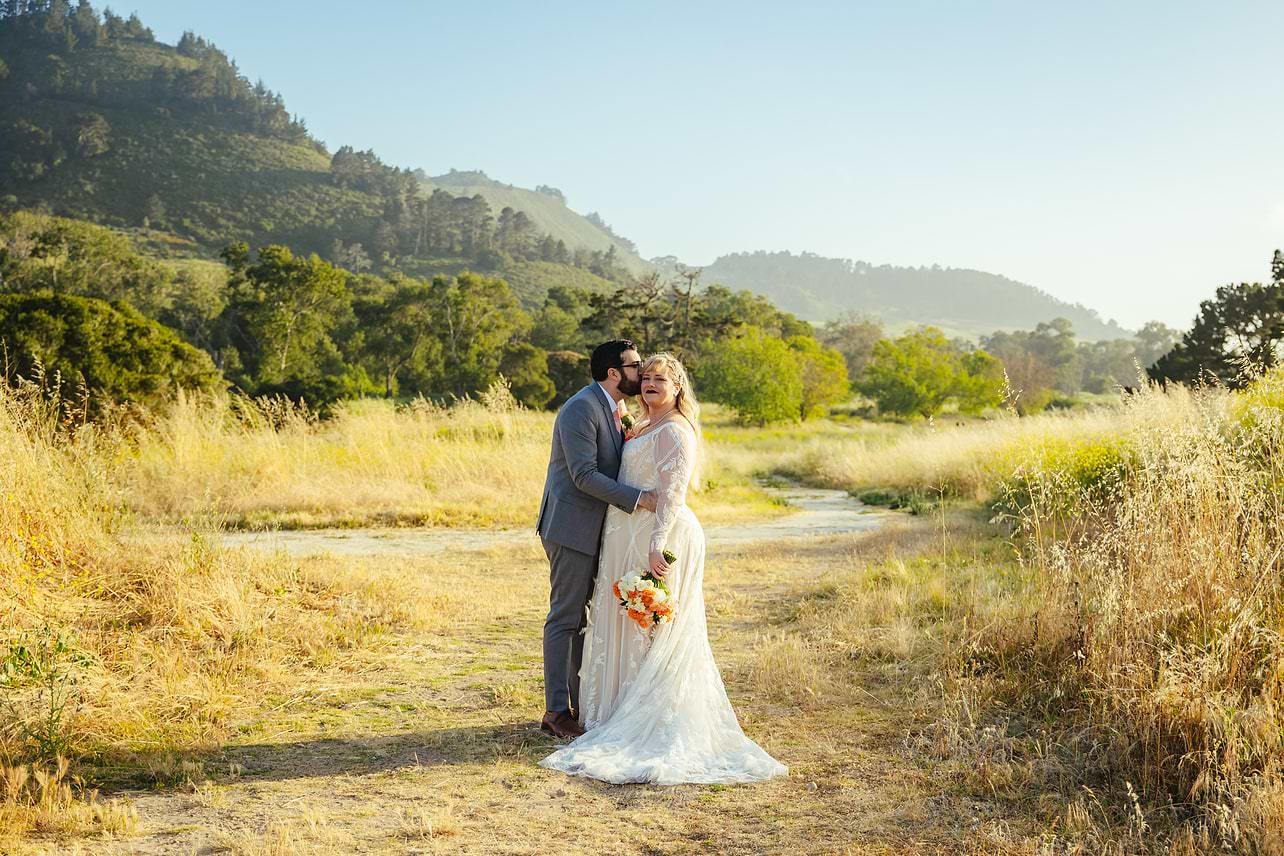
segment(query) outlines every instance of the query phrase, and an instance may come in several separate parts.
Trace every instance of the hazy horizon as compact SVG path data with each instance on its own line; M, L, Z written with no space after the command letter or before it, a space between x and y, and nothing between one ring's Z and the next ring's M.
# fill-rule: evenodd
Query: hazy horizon
M1214 9L1188 4L1040 8L991 2L967 11L945 4L900 4L893 9L810 3L784 12L727 5L651 5L645 10L566 6L553 11L508 2L479 7L391 3L365 16L335 15L314 4L178 4L149 0L128 4L168 43L190 28L225 50L251 80L261 77L332 151L342 145L374 149L387 163L439 173L472 168L517 186L558 186L577 212L597 211L647 257L673 255L697 265L733 252L788 250L885 264L979 269L1019 280L1134 329L1152 317L1184 329L1219 284L1267 279L1271 252L1284 244L1284 172L1271 151L1281 120L1272 109L1271 40L1284 10L1250 2Z

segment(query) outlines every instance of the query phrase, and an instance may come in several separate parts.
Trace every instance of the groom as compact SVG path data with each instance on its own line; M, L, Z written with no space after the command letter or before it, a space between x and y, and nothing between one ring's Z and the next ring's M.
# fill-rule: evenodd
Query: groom
M632 514L638 508L655 511L655 495L617 482L624 440L618 407L623 398L639 394L641 359L632 341L616 340L599 345L591 355L592 382L566 402L554 422L551 454L537 527L551 567L550 607L544 628L543 647L546 707L540 728L562 739L584 733L576 718L586 610L597 571L602 529L609 504Z

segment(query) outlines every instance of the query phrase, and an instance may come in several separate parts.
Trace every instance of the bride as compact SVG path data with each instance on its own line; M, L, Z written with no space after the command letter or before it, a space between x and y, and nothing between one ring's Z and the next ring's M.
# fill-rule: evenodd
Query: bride
M670 354L649 357L641 372L641 394L646 416L624 448L620 481L657 493L657 511L627 514L613 507L608 511L586 635L581 681L579 719L587 732L540 762L543 767L615 783L725 783L758 781L785 774L788 770L744 735L729 701L708 641L702 588L705 548L703 529L685 502L688 486L699 484L698 406L682 364ZM648 570L666 581L676 606L674 620L644 631L624 613L611 589L627 572ZM677 556L671 567L662 554L666 549Z

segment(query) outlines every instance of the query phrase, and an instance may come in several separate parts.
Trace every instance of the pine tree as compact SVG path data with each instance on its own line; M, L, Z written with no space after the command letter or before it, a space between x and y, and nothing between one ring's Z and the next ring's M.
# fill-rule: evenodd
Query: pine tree
M45 13L44 28L48 33L58 36L68 27L68 17L71 11L68 0L51 0Z
M177 52L182 56L191 57L196 57L200 55L197 38L191 30L184 31L176 47Z
M545 234L540 243L539 248L539 257L541 261L552 262L556 261L556 255L557 243L551 234Z
M78 39L87 46L96 46L101 45L105 37L101 23L89 0L79 0L77 7L72 17L72 27Z
M125 35L125 21L108 7L104 9L103 16L105 37L112 39L119 38Z
M1284 259L1277 250L1272 260L1272 284L1244 283L1219 287L1214 298L1201 302L1200 313L1192 327L1172 350L1159 359L1147 372L1153 380L1193 383L1212 377L1234 388L1242 386L1258 371L1272 367L1281 362L1281 346L1284 341Z
M144 26L137 13L133 13L126 22L125 29L126 35L132 38L148 42L154 41L154 35L151 29Z

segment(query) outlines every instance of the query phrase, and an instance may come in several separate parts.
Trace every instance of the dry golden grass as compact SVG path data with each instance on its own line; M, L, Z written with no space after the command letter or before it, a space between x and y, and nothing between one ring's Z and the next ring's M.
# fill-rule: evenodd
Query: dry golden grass
M427 403L398 410L384 401L366 400L342 404L332 418L320 421L306 411L280 403L252 403L230 398L183 398L136 437L128 480L131 500L139 511L152 518L182 519L202 513L238 526L403 525L518 525L532 521L547 460L552 415L518 409L500 394L488 402L468 402L447 410Z
M422 590L422 581L370 576L357 569L295 564L282 558L216 550L200 533L169 540L131 538L112 466L118 439L90 426L60 426L55 409L30 390L0 393L0 603L0 755L11 791L2 809L5 830L32 828L54 833L92 823L111 833L116 816L94 801L73 800L66 783L33 792L13 784L28 760L51 762L59 750L109 770L119 764L136 765L167 750L189 752L221 742L268 691L295 683L298 671L323 666L390 628L433 625L443 595Z
M1017 536L1024 568L1011 587L976 597L968 605L970 633L960 640L949 695L954 709L937 735L942 746L968 760L967 775L978 789L1016 800L1079 792L1049 824L1047 852L1274 853L1284 848L1281 765L1284 727L1284 585L1281 578L1281 525L1284 509L1281 412L1275 404L1260 407L1263 391L1173 390L1147 389L1126 403L1111 439L1088 432L1067 453L1050 456L1033 453L1011 470L999 494Z
M781 468L830 487L982 501L1012 527L1018 563L999 557L978 574L961 558L948 573L924 576L896 558L875 568L883 580L857 579L816 600L811 635L765 637L754 682L767 697L823 705L825 651L846 644L896 665L926 657L938 659L948 710L922 744L935 756L957 758L959 778L977 793L1011 801L1047 824L1040 853L1284 852L1284 665L1284 537L1284 372L1277 370L1245 392L1146 389L1115 407L988 422L924 426L826 444L802 442L794 454L781 454ZM940 507L930 514L942 539L941 555L981 542Z
M86 789L69 779L69 763L65 758L59 757L49 764L23 765L0 768L0 840L32 834L57 837L93 835L108 838L132 834L137 828L137 812L133 807L119 800L100 801L96 791Z
M292 559L213 547L204 523L530 525L542 482L551 417L513 409L502 397L445 410L360 403L321 423L295 410L196 400L118 428L68 425L29 391L0 393L0 659L4 657L0 750L12 796L0 808L0 836L40 835L66 849L128 833L156 853L176 841L246 853L387 851L525 853L576 842L568 852L649 852L639 843L680 830L664 852L800 852L1279 853L1283 848L1284 585L1280 577L1284 377L1242 394L1147 391L1119 407L1062 415L914 427L821 422L768 431L733 428L713 410L708 427L713 489L697 501L706 524L778 513L751 477L784 472L823 485L997 502L1014 542L997 540L987 514L949 506L875 535L740 549L709 567L712 642L747 731L793 767L791 778L753 789L613 789L545 774L533 764L550 746L533 727L541 706L537 638L548 582L536 543L410 560ZM74 772L161 789L135 795L138 824L125 803L102 803L67 779ZM76 759L48 788L18 768L51 770L53 747ZM496 827L494 817L521 817L516 839ZM137 523L169 521L163 535L140 533ZM211 813L238 822L206 828Z
M502 386L476 400L445 408L422 401L401 409L379 399L342 403L330 419L320 420L305 410L279 402L253 402L232 398L181 397L165 412L134 428L117 468L127 503L146 518L176 521L202 520L237 527L471 526L526 527L535 521L548 460L553 414L520 409ZM720 449L713 443L708 471L712 487L692 501L704 520L715 522L770 516L776 509L749 477L754 474L720 466Z
M914 492L928 498L941 496L976 501L991 500L1000 482L1019 467L1058 453L1062 449L1114 437L1120 429L1121 413L1116 407L1099 407L1084 411L1046 413L1022 419L1010 414L988 421L948 421L899 427L898 431L836 448L821 442L801 449L783 468L819 485L855 490L878 489Z

